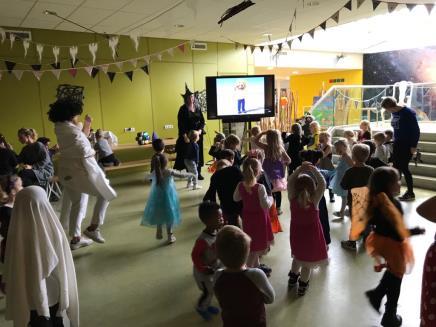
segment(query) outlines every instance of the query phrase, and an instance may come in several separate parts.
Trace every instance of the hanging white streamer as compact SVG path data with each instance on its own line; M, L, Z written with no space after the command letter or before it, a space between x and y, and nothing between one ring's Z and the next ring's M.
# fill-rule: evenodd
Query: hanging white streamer
M44 47L45 46L41 44L37 44L36 47L37 52L39 57L39 62L43 61L42 60L42 55Z
M60 48L56 46L51 50L53 50L53 54L55 58L55 62L56 64L58 63L58 59L60 51Z
M16 35L12 33L11 32L9 36L10 38L10 48L12 49L13 47L14 41L15 43Z
M29 38L28 40L27 38L23 40L24 56L25 58L27 55L30 44Z
M88 45L89 49L89 50L93 58L93 64L95 64L96 58L96 53L98 49L98 43L92 43Z
M4 29L0 27L0 29L1 43L3 44L6 39L6 33Z
M116 46L117 46L119 41L119 37L117 36L113 36L109 38L109 47L111 48L112 52L113 59L115 60L116 56Z
M70 46L69 52L72 59L73 64L77 63L76 62L76 57L78 53L78 47L76 46L72 46L71 48Z
M139 36L136 32L131 34L130 33L130 37L134 45L136 52L138 52L139 44Z

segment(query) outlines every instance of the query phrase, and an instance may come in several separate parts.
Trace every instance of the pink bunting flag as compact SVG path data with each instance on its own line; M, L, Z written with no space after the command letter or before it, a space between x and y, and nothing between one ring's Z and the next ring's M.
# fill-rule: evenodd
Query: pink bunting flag
M425 6L427 10L429 15L430 15L434 7L434 3L429 3L425 4Z
M181 44L176 47L183 53L185 53L185 44Z
M73 77L76 77L77 73L77 69L75 68L72 68L68 69L68 73Z

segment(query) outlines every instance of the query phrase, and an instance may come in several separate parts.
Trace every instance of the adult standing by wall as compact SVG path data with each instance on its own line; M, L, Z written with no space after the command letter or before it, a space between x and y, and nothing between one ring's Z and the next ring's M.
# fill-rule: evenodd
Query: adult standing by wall
M16 172L15 171L16 167L18 163L17 160L17 156L10 145L2 134L0 134L0 176L6 176L11 175Z
M176 144L176 150L177 154L174 169L178 170L182 170L186 168L184 162L184 153L186 148L186 144L189 143L188 133L192 130L195 130L199 132L200 138L198 142L199 148L198 178L200 180L204 179L201 173L201 168L204 164L203 145L203 138L205 123L204 117L198 104L196 104L194 95L188 88L185 83L185 92L182 96L184 99L184 103L180 108L178 114L178 138Z
M95 204L90 226L85 230L84 234L91 239L99 243L104 243L105 241L100 232L100 228L104 221L109 201L115 198L116 194L110 185L103 172L95 159L95 153L87 137L86 131L90 132L91 120L90 116L86 116L84 126L79 122L79 118L83 110L82 100L67 97L58 99L55 103L50 105L50 109L48 113L50 121L55 122L55 133L57 137L60 152L59 163L59 174L60 180L65 188L65 194L71 201L71 209L69 217L70 226L69 231L72 237L71 246L73 248L89 245L89 242L81 237L81 221L83 217L84 208L87 204L87 201L83 201L83 194L87 194L96 196L97 200Z
M405 194L399 197L399 200L404 201L413 201L415 198L413 187L413 178L409 168L409 163L413 155L416 151L417 146L420 136L420 129L417 121L416 114L413 110L405 106L403 107L398 105L396 99L392 97L387 97L382 101L381 106L392 115L391 124L394 130L394 139L392 160L394 168L398 169L400 173L404 175L407 186L407 190Z
M23 182L23 186L38 185L45 188L51 176L53 176L54 170L52 162L48 152L44 145L41 143L36 141L37 137L36 130L29 128L22 128L18 130L18 140L24 145L18 157L18 163L22 165L22 170L18 173Z

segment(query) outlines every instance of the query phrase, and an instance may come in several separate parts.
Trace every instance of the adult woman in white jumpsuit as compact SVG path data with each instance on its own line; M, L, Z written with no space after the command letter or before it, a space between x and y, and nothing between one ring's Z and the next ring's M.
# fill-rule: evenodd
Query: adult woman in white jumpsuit
M83 198L83 193L97 197L90 225L84 232L85 235L94 241L100 243L104 243L105 241L100 232L100 227L104 222L106 211L110 201L116 197L116 193L109 184L102 170L95 159L95 152L85 134L83 133L79 118L83 111L83 105L81 101L71 98L61 98L51 105L48 113L50 121L55 122L55 131L60 151L60 156L58 166L58 173L61 182L65 189L66 196L71 200L71 208L69 218L69 233L72 238L71 243L72 248L77 248L90 244L81 237L81 222L87 203ZM87 116L85 120L85 129L90 127L91 119Z

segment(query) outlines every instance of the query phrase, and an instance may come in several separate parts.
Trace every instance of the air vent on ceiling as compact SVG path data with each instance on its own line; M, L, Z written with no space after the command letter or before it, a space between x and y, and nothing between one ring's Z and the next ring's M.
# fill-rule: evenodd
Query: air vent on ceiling
M193 42L191 45L191 50L206 51L207 51L208 47L207 43L201 42Z
M21 40L27 39L31 40L32 39L30 30L29 31L11 30L5 30L6 34L6 39L10 40L10 34L13 34L17 37L15 38L23 39Z
M309 7L313 7L318 6L320 5L319 1L307 1L306 3L305 1L305 6Z

